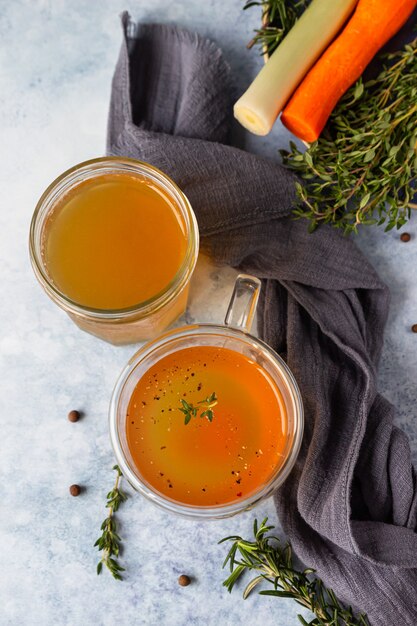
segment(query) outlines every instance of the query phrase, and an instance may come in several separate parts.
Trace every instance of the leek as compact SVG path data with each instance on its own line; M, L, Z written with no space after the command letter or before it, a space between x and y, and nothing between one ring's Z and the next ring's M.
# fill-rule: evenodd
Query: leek
M234 105L234 116L242 125L254 134L265 135L269 133L275 121L298 85L312 66L343 26L356 6L358 0L313 0L275 51L247 90Z

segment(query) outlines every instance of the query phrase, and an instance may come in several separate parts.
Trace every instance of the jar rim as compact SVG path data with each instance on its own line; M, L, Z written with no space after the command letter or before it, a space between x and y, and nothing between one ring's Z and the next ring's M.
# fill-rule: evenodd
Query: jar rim
M30 259L36 277L49 296L60 306L68 312L83 317L104 321L111 321L133 317L137 319L148 316L167 304L186 286L194 270L197 261L199 246L199 232L196 217L189 201L185 194L169 176L151 164L128 157L108 156L83 161L66 170L52 181L40 197L35 208L30 225L29 244ZM187 231L187 246L182 263L171 281L160 291L150 298L125 308L101 309L87 306L73 300L66 295L53 283L45 270L41 255L41 241L44 219L53 207L55 202L54 195L63 190L66 184L83 182L82 176L88 173L94 175L110 171L123 173L140 174L146 176L174 198L184 219ZM46 208L45 215L41 214Z
M283 359L266 343L250 334L235 328L214 324L194 324L165 332L157 338L145 344L132 356L119 376L112 394L109 412L110 439L118 463L124 476L135 490L165 510L193 519L218 519L229 517L254 507L258 503L271 495L275 489L282 485L292 470L300 450L304 428L304 410L300 391L293 374ZM288 387L294 408L292 442L284 461L266 483L249 496L241 500L220 505L210 506L189 505L170 499L148 486L131 468L120 441L118 419L120 402L126 384L138 365L147 359L154 353L170 343L182 338L208 335L238 339L259 351L273 362L283 381Z

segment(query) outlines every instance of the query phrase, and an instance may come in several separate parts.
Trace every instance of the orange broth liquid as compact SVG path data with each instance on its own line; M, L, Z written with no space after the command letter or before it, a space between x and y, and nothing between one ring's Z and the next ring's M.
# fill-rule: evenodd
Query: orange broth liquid
M134 463L141 477L150 487L164 496L183 504L202 506L213 506L231 503L247 497L269 481L282 463L286 440L286 414L284 402L280 392L270 376L256 363L238 352L214 346L202 346L183 349L162 358L147 371L137 384L130 399L126 419L127 443ZM207 418L195 417L186 425L181 410L181 397L195 406L215 391L219 403L213 408L214 418L210 423Z
M46 266L52 280L60 291L73 301L87 307L103 310L128 308L143 302L164 290L173 279L185 258L187 243L186 231L178 207L162 190L138 177L125 174L104 174L80 183L57 201L46 223L44 233L44 254Z

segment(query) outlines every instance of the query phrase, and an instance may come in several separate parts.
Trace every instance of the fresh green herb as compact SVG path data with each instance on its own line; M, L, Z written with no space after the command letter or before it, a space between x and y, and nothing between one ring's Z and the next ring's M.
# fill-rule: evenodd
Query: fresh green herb
M254 6L258 6L262 7L262 28L255 30L255 36L248 45L248 49L255 45L261 45L263 53L270 54L275 50L286 35L309 4L311 0L277 0L261 1L247 0L243 8L247 9Z
M292 598L300 605L308 609L317 616L308 623L300 614L298 617L303 626L369 626L369 622L365 614L361 614L355 617L351 608L344 608L338 600L332 590L325 587L320 579L312 577L315 571L309 568L302 571L295 569L293 565L291 545L287 543L283 548L278 537L270 536L265 536L275 527L267 525L266 517L259 527L256 519L254 523L254 541L249 541L237 536L228 537L218 542L234 541L224 561L223 568L229 563L231 574L222 584L231 592L237 580L247 571L256 572L256 576L246 587L243 594L245 600L258 584L265 581L272 585L273 589L260 591L261 595Z
M99 551L102 551L102 556L97 566L97 574L101 573L104 564L109 570L114 578L118 580L122 580L120 573L124 568L120 566L116 559L119 557L121 539L117 532L116 522L114 518L114 514L119 508L122 503L127 499L127 495L120 489L119 484L122 474L118 464L111 468L116 471L117 475L114 487L107 495L107 501L106 506L109 510L109 514L101 526L102 534L97 540L93 546L97 546Z
M185 416L184 422L186 426L189 423L192 417L197 417L198 412L201 411L199 416L202 418L206 417L211 423L214 416L213 407L218 404L218 400L215 391L210 396L196 404L203 405L202 410L198 407L197 407L183 399L180 400L182 405L179 409Z
M386 224L386 231L403 226L410 217L411 209L417 207L412 201L417 177L417 87L415 78L417 73L417 38L401 51L385 55L385 65L377 77L364 83L360 80L349 90L336 107L322 136L304 152L291 142L290 152L281 151L284 163L302 176L303 182L296 187L301 204L294 213L299 217L307 217L310 221L310 232L325 222L341 228L347 233L357 230L358 225Z
M410 217L411 209L417 209L417 204L413 201L417 177L417 87L415 80L417 69L417 38L397 52L382 56L384 64L379 76L364 83L361 79L349 90L336 106L321 137L305 150L290 142L290 150L280 150L284 164L301 176L302 182L296 186L299 204L294 212L296 217L305 217L310 221L309 230L313 231L321 224L331 224L347 233L357 232L359 225L385 225L385 230L402 227ZM283 0L267 0L263 2L247 2L244 8L258 4L263 8L263 25L252 42L261 46L264 53L270 55L308 5L309 1Z

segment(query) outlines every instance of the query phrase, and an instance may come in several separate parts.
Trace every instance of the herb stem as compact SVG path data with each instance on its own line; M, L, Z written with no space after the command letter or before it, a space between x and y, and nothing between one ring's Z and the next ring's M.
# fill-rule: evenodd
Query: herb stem
M117 473L115 483L113 488L107 495L107 501L106 506L109 510L108 515L101 525L102 534L96 541L94 545L102 554L101 558L97 566L97 574L100 574L104 565L108 568L113 577L118 580L122 580L121 572L125 570L116 560L120 553L120 545L121 539L117 532L117 527L114 514L119 508L122 503L127 499L127 495L121 490L119 486L122 475L122 472L117 464L113 468Z
M243 593L243 598L247 598L257 585L263 582L269 583L274 588L260 591L261 595L292 598L300 605L314 613L316 618L309 622L309 626L370 626L367 617L363 614L355 616L351 608L344 607L336 597L333 591L325 586L320 579L312 577L314 570L310 568L301 571L296 569L293 564L291 547L288 542L283 548L279 539L267 534L274 528L267 525L266 517L259 526L256 519L254 523L254 541L249 541L237 536L228 537L219 542L233 541L225 560L223 566L230 565L230 575L223 583L230 593L238 580L248 571L256 574L255 578L248 583ZM300 614L299 619L302 624L308 624Z

